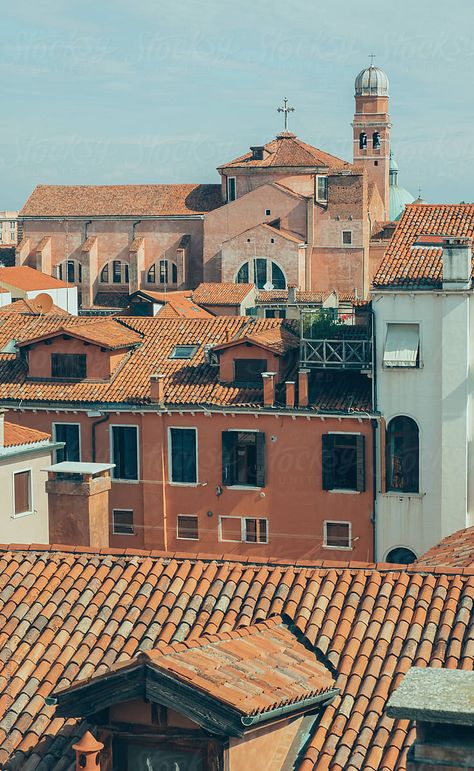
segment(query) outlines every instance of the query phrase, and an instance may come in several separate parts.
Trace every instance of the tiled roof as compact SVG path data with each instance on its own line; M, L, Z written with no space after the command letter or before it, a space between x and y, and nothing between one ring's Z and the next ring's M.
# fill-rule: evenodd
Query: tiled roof
M81 320L82 323L76 323L72 326L68 324L64 324L48 332L25 338L21 342L17 340L18 347L28 346L51 336L56 336L62 334L67 334L110 350L125 348L136 345L141 342L141 336L132 330L120 324L112 318L99 318L95 317L88 321Z
M440 288L442 280L442 271L441 250L438 239L420 239L420 246L415 245L421 236L441 236L472 237L474 233L474 204L444 205L418 204L408 204L405 209L388 247L383 260L373 280L373 286L377 288L401 287Z
M32 382L26 380L26 366L23 360L13 354L0 354L0 401L14 401L35 402L128 404L145 405L150 403L150 375L160 371L165 377L165 402L169 405L206 405L220 407L261 407L263 403L263 389L219 383L219 368L207 363L205 357L205 346L217 346L249 331L247 317L215 317L208 319L165 319L121 316L111 320L120 329L130 329L142 336L141 344L130 352L108 382L97 383L84 381L74 383L63 381ZM65 328L70 332L79 324L84 332L84 324L97 324L97 317L71 317L66 320L49 317L40 318L14 315L5 317L0 329L0 351L13 340L20 344L34 336L43 336ZM252 336L265 332L266 342L278 347L282 338L280 330L282 325L297 332L297 325L278 319L257 319L252 325ZM199 348L191 361L169 358L175 346L197 344ZM328 383L324 396L325 410L333 403L335 411L341 403L339 389L334 390L334 383ZM352 410L370 411L370 403L365 396L359 404L352 398ZM320 410L316 401L311 406L311 410ZM370 385L368 378L363 380Z
M46 441L50 439L50 435L38 430L25 427L5 421L4 424L4 446L10 448L25 445L33 444Z
M419 574L411 567L327 564L314 566L189 559L143 552L88 553L76 547L61 551L13 548L0 554L0 659L4 667L0 673L0 766L6 771L60 771L74 767L71 745L86 729L86 723L56 717L54 706L46 706L45 697L81 679L106 673L114 665L131 661L141 651L149 651L163 645L210 635L222 635L280 615L297 629L306 644L333 674L341 692L316 720L296 771L405 771L407 752L415 737L409 721L389 719L384 712L387 700L411 666L472 670L474 663L474 571Z
M448 536L417 559L414 565L419 567L419 569L438 567L441 569L444 567L461 568L466 567L474 567L474 526L460 530Z
M20 212L19 217L104 216L162 216L202 214L217 208L223 204L220 184L146 184L144 185L104 185L100 186L84 185L37 185Z
M59 697L67 695L68 702L74 701L75 694L94 682L100 685L101 678L108 678L133 670L140 679L141 672L136 672L137 664L145 668L150 667L159 673L165 673L178 682L190 687L231 708L243 716L254 716L293 703L296 709L300 701L334 690L334 678L328 670L278 615L257 624L193 639L162 644L133 658L129 662L114 664L105 674L76 681L71 688L55 692Z
M0 267L0 282L5 285L12 286L25 291L32 291L46 289L63 288L69 286L66 282L36 270L27 266L16 266L14 267Z
M229 340L214 347L218 350L239 345L243 343L252 343L263 347L279 355L282 355L299 347L299 338L292 332L287 329L282 325L275 327L267 328L257 327L253 324L250 328L246 326L241 332Z
M70 314L65 310L54 304L52 305L50 310L47 313L43 312L40 313L35 306L33 300L24 299L20 299L1 307L0 308L0 315L20 314L24 314L38 316L42 315L59 316L70 316Z
M192 292L193 300L197 303L203 305L240 305L254 288L254 285L250 283L202 283Z
M263 159L259 160L254 159L251 151L223 165L219 168L239 167L243 168L276 167L312 167L316 166L338 168L349 166L347 162L305 143L289 132L282 133L275 139L264 145Z
M181 298L171 299L167 300L157 315L163 318L183 317L184 318L213 318L213 315L198 305L189 297L183 297Z
M301 303L321 303L334 293L334 291L304 291L296 290L296 302ZM288 299L288 290L260 290L257 297L257 302L262 304L270 302L273 303L280 300L286 302ZM335 291L340 301L352 302L355 294L347 292L341 292Z

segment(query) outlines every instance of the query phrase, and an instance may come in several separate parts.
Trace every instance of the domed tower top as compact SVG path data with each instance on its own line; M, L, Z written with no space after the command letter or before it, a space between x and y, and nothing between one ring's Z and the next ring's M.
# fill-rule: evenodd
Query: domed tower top
M370 66L362 70L357 76L355 80L355 96L389 96L389 82L388 77L382 69L371 64Z

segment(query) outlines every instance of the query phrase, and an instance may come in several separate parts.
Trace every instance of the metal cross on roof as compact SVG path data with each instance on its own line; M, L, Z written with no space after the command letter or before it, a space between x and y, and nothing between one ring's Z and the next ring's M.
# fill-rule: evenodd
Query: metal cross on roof
M376 57L377 56L373 53L372 52L369 56L369 57L371 61L371 65L369 66L373 67L374 60Z
M278 107L277 110L279 112L283 112L284 114L284 130L287 131L288 129L288 115L289 113L294 111L296 109L292 107L288 107L288 99L284 97L284 106L282 107Z

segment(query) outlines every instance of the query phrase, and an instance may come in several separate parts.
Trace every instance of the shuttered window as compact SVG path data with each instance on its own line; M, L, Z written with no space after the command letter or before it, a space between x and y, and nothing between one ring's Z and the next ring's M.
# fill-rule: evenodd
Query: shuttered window
M128 535L133 535L134 531L133 510L129 509L114 509L112 513L113 534Z
M80 428L79 424L57 423L54 426L54 433L55 441L65 443L64 447L61 448L56 451L56 463L65 461L74 462L80 461Z
M224 431L222 435L222 481L225 486L236 486L265 487L265 434L261 432L254 432Z
M68 379L85 379L87 376L87 358L86 354L57 354L51 354L51 375L53 378Z
M260 543L264 544L268 543L268 527L267 520L263 518L255 519L257 518L244 518L244 541L250 543Z
M134 426L112 426L112 463L116 464L112 472L115 479L126 480L138 480L138 429Z
M409 367L414 368L419 367L419 353L420 331L418 324L398 323L388 323L383 358L383 366L389 368L399 367L404 368Z
M170 455L171 459L170 476L170 481L177 483L194 484L197 482L197 461L196 457L197 441L197 433L195 428L170 428Z
M15 516L31 512L32 511L31 490L31 470L25 470L14 474L14 514Z
M177 520L177 535L178 539L199 540L198 521L198 517L195 515L178 515Z
M323 434L322 439L322 486L324 490L351 490L361 492L365 490L365 437L357 434Z

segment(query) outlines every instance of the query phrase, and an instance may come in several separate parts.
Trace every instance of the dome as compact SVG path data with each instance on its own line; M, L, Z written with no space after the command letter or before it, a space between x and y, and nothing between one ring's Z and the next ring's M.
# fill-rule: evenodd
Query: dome
M414 197L404 188L397 185L391 185L389 188L389 221L397 221L401 216L404 210L406 204L414 203Z
M389 96L389 81L387 76L384 71L377 67L371 65L360 72L355 81L355 96Z

